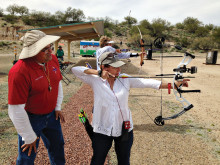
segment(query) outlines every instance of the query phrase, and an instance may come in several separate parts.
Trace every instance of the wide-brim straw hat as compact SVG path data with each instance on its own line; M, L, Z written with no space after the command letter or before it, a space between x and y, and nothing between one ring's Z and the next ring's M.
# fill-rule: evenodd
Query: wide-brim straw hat
M48 45L56 41L61 37L59 36L47 35L43 32L38 30L33 30L26 32L26 34L19 40L23 41L23 48L19 56L19 59L24 59L32 57L36 55L44 48Z

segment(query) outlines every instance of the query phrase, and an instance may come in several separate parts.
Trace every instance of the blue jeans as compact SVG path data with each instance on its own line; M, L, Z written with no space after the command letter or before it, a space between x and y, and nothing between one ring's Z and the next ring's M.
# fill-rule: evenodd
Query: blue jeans
M114 140L115 146L115 151L117 156L118 164L119 165L129 165L130 163L130 153L133 142L133 130L128 133L128 139L127 141L123 141L121 140L121 136L119 137L114 137L101 134L97 133L94 132L92 139L93 156L91 161L91 165L104 165L105 160L108 153L112 145L112 141Z
M45 115L37 115L28 113L28 116L32 127L37 136L42 138L44 144L47 149L51 165L63 165L65 164L64 145L64 141L60 123L60 120L56 120L55 115L55 111ZM18 155L16 164L19 165L33 165L35 160L36 154L33 149L30 156L28 156L28 149L24 152L23 153L21 147L24 143L24 141L22 141L22 137L18 134ZM36 146L38 149L39 141L39 140L37 140Z

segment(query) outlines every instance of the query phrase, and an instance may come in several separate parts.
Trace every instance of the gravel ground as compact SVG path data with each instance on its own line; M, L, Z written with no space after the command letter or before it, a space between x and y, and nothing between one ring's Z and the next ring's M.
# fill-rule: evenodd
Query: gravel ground
M131 165L142 165L155 164L174 165L178 164L185 165L220 165L220 141L219 106L220 88L219 84L220 78L220 67L217 65L204 65L205 59L205 54L198 54L192 64L198 67L198 74L195 75L196 79L191 80L189 89L201 89L203 93L189 94L184 94L188 100L194 104L194 108L180 117L174 120L167 121L163 127L159 127L154 124L152 120L160 113L160 91L149 89L133 89L130 91L129 106L132 112L132 116L134 123L134 141L131 153ZM62 125L65 142L65 149L67 164L89 164L92 156L91 142L77 116L81 107L86 111L91 119L92 102L93 100L91 89L86 85L81 86L80 80L74 79L69 86L64 86L64 92L67 97L64 101L63 113L66 119L66 123ZM167 116L181 110L181 106L175 99L173 94L168 95L167 90L163 90L163 114ZM151 76L160 73L160 62L158 58L150 61L146 61L141 70L140 74ZM183 59L180 58L165 58L163 73L172 73L172 69ZM134 66L139 66L139 59L134 58L129 64L125 59L127 65L121 71L134 75L139 72L139 68ZM36 165L49 164L46 151L41 141L37 156ZM105 164L115 165L117 163L113 147ZM87 58L80 61L77 65L85 65L86 60L94 65L94 59ZM163 80L169 82L172 80ZM71 91L71 94L67 94Z
M79 111L82 107L83 108L90 118L93 104L92 105L93 100L93 96L91 88L87 85L83 85L77 92L69 101L64 107L62 111L63 111L65 117L66 123L62 124L62 128L64 136L65 142L65 150L66 164L75 164L86 165L90 162L92 155L91 141L88 136L84 128L84 126L80 122L78 118ZM41 140L40 148L39 146L37 157L35 163L39 165L44 164L44 165L49 164L47 153L42 141Z

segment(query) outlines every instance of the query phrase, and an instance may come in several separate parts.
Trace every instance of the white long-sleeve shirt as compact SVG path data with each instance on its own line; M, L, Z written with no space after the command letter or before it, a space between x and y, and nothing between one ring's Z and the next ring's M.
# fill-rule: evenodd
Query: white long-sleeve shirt
M36 139L37 137L34 131L33 130L28 117L27 113L24 108L25 106L25 104L11 105L9 103L8 108L8 112L9 116L13 123L19 135L21 136L23 141L25 141L25 144L29 144L33 143ZM63 98L63 90L61 81L60 80L58 88L58 92L57 103L55 109L57 111L61 111L61 106Z
M104 46L106 47L101 48L96 51L96 62L97 70L100 70L100 65L98 60L102 53L103 54L105 52L109 52L116 53L116 49L110 46ZM117 57L120 59L123 59L130 58L130 54L132 54L128 52L126 53L117 53Z
M94 132L103 134L105 135L117 137L121 135L123 121L130 121L131 128L129 130L130 132L133 128L133 123L132 119L131 112L128 106L128 102L129 92L130 88L150 88L159 89L161 81L149 79L133 79L135 78L116 79L114 83L113 90L110 87L108 81L101 78L96 75L89 75L84 73L84 71L89 68L83 67L72 67L72 71L75 75L77 77L92 87L94 94L94 107L92 124Z

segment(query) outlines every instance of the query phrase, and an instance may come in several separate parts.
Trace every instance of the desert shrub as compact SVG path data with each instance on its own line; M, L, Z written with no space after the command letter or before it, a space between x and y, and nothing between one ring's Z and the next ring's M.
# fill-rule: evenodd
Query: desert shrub
M18 17L14 15L6 15L3 17L3 21L4 20L9 23L13 24L17 23L18 19Z
M213 37L215 42L219 44L220 44L220 27L218 27L214 29L212 36Z
M7 26L7 23L3 23L2 22L1 27Z
M13 44L9 42L0 41L0 47L2 47L7 46Z
M128 42L130 43L130 47L135 47L139 49L140 49L140 39L141 39L140 35L134 35L128 38ZM151 45L149 44L153 43L154 39L155 38L153 38L149 35L143 35L144 44L147 45Z
M184 25L182 23L178 23L175 25L177 29L184 29Z
M30 17L28 16L23 16L22 18L22 22L23 21L25 25L32 25L32 20L28 18Z
M201 37L203 38L198 38L194 39L194 40L190 46L193 50L206 50L213 49L215 46L214 41L209 37Z
M186 48L191 44L191 40L186 37L181 37L179 38L175 38L176 42L176 44L181 46L182 47Z
M199 26L195 32L195 35L198 37L205 37L209 35L209 31L208 28L206 28L202 26L200 26L200 28Z
M124 32L123 30L122 32L122 28L118 27L115 27L114 32L117 36L123 36Z
M0 17L3 17L4 13L2 12L4 11L1 7L0 10Z
M104 34L109 37L112 38L112 34L113 36L112 32L107 29L104 29Z
M151 33L152 35L150 36L156 37L158 36L159 37L163 36L164 31L169 30L169 28L171 24L171 23L163 19L159 18L157 19L153 19L152 24L151 23L152 29Z
M185 30L190 33L195 33L195 32L202 23L196 18L190 17L186 17L188 18L184 19L183 23L184 27Z

